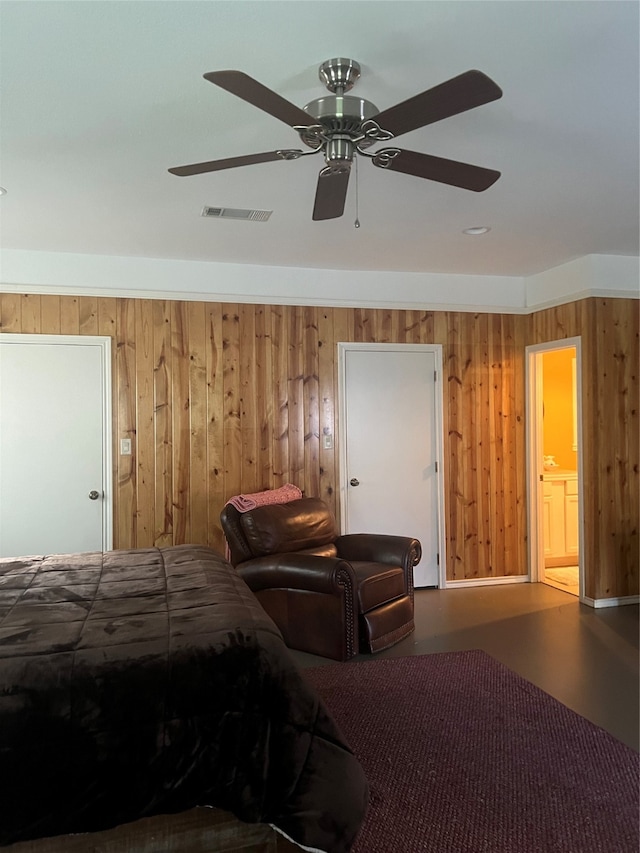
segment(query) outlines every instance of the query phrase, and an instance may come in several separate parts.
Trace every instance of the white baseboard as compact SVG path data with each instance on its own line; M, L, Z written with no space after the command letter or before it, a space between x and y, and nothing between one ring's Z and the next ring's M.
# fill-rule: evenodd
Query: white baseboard
M597 609L607 607L614 607L626 605L640 604L640 596L636 595L601 599L593 599L585 596L580 598L580 603L582 603Z
M447 580L442 588L453 589L451 588L474 587L501 584L526 583L530 581L529 575L519 575L517 576L512 576L496 577L473 580L468 579L464 580Z

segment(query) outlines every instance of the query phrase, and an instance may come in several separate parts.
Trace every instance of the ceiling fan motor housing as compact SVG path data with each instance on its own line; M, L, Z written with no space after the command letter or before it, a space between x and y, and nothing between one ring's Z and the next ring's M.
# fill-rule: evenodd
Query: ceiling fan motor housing
M379 113L379 109L371 102L361 98L347 95L331 95L316 99L305 106L304 111L314 117L325 130L328 137L332 137L336 134L344 135L345 139L353 139L361 135L361 128L363 121L372 118ZM307 133L303 131L300 135L303 143L313 148L318 148L318 136L312 132ZM372 144L374 140L365 139L359 144L363 147Z

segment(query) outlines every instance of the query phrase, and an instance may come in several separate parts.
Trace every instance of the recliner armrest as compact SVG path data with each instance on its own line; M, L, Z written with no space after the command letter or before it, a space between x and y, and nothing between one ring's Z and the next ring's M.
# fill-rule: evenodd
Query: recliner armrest
M368 561L400 566L406 570L413 568L421 560L422 550L419 540L409 537L380 534L364 534L346 534L337 538L335 542L339 558L349 561Z
M253 592L273 588L283 588L296 589L336 595L341 595L345 583L349 583L352 590L356 590L356 580L351 566L344 560L332 557L324 557L293 552L270 555L245 561L237 566L236 570Z

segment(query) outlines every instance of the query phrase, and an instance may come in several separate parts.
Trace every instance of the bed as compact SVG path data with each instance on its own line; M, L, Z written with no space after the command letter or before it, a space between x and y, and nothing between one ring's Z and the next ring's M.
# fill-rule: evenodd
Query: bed
M349 849L364 816L369 795L365 775L323 704L295 666L276 627L230 564L210 548L187 545L162 548L0 559L0 773L4 787L0 823L0 846L69 833L93 833L152 816L177 814L201 806L217 807L250 824L269 824L304 848L340 853Z

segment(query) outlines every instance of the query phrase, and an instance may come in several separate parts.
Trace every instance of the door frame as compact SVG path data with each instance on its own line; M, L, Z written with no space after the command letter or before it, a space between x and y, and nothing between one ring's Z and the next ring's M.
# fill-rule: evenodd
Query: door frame
M343 438L339 443L339 494L341 531L346 529L346 492L347 472L346 431L346 425L344 415L347 409L346 392L346 352L351 351L416 352L430 353L434 354L435 381L434 395L436 454L438 471L436 504L438 517L436 525L439 561L438 570L438 588L446 588L446 541L444 487L444 464L443 389L442 377L443 373L442 344L380 343L338 342L338 396L339 406L338 421Z
M24 344L82 346L92 345L99 347L101 360L102 436L102 476L103 488L102 511L102 535L103 551L113 550L113 479L112 456L112 381L111 336L27 334L5 333L0 336L0 342L8 344Z
M527 486L527 507L529 538L529 581L538 583L541 578L541 568L544 564L543 491L540 487L540 472L542 468L543 446L543 392L542 355L546 352L575 348L576 354L575 387L575 410L577 442L578 518L578 545L579 601L585 601L584 554L583 438L582 433L582 343L581 335L527 346L525 364L526 410L525 418Z

